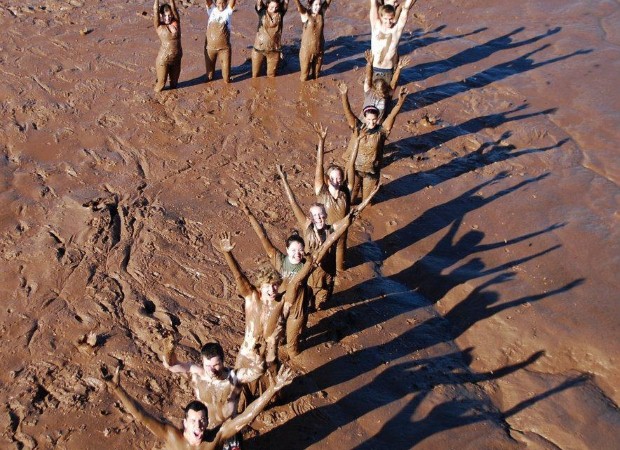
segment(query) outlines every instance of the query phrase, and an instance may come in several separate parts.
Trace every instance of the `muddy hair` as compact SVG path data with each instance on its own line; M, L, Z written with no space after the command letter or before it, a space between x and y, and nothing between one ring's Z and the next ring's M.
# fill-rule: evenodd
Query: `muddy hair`
M296 242L300 243L305 249L305 242L303 238L300 235L298 230L293 230L290 236L286 239L285 243L287 249L289 247L291 243Z
M344 179L345 175L344 170L341 166L332 163L332 164L329 165L325 173L326 177L329 178L330 173L335 170L338 170L340 173L343 179Z
M373 89L381 93L382 97L387 97L390 95L391 89L390 85L389 85L385 79L381 78L375 78L373 81Z
M224 359L224 352L222 346L217 342L212 342L204 345L201 350L201 356L205 358L210 359L214 357L219 357L223 363Z
M194 400L189 403L188 403L184 409L185 415L191 410L199 412L203 411L208 418L208 410L207 406L203 403L197 400Z
M313 208L318 207L322 209L322 210L326 217L327 216L327 212L324 204L322 203L316 202L311 205L310 204L309 210L311 210ZM310 215L311 217L311 214Z
M256 270L255 274L256 286L260 288L264 284L268 284L281 283L282 279L281 275L269 264L263 264Z
M384 14L391 14L395 15L396 12L394 6L392 5L387 5L383 4L379 9L379 14L380 16Z
M167 11L170 11L172 14L172 9L170 5L168 4L161 4L159 10L159 14L162 15Z

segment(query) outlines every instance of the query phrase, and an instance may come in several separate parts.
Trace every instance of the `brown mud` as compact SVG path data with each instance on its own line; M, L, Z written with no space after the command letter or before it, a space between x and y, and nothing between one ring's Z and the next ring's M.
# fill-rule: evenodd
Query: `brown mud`
M311 316L302 352L293 365L302 374L284 393L280 403L263 413L246 433L248 449L496 448L611 449L620 441L618 350L620 339L618 292L618 117L619 6L610 1L419 2L412 12L398 52L413 59L400 80L411 92L391 134L382 175L383 190L349 232L349 265L328 308ZM301 24L292 8L284 19L284 60L275 79L250 79L250 51L257 24L253 5L239 4L233 18L232 84L226 85L217 69L214 81L205 84L203 46L207 14L198 0L179 2L183 33L183 66L178 89L152 93L159 40L152 26L152 2L77 0L7 1L0 4L0 69L4 82L0 87L0 245L1 273L0 357L1 448L113 449L156 447L153 436L120 410L99 379L101 367L124 366L124 387L151 411L180 425L181 409L193 396L189 379L169 374L158 359L167 338L179 340L178 358L197 358L196 348L211 339L220 340L232 365L243 336L242 302L212 238L226 229L235 235L237 259L248 272L266 259L246 218L227 200L242 196L279 247L295 222L278 182L274 164L282 163L302 204L311 204L317 121L329 127L325 161L340 160L349 137L336 88L337 79L348 82L353 109L362 108L365 53L370 40L366 2L333 2L326 14L324 63L320 79L300 85L298 59Z

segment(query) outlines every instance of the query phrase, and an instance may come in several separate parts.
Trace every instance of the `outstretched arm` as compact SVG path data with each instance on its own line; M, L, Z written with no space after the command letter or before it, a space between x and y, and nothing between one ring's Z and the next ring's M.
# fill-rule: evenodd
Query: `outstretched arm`
M357 123L357 119L351 108L348 97L348 87L345 82L341 82L338 86L339 91L341 95L341 98L345 117L350 128L355 128Z
M231 238L229 233L225 232L220 235L220 250L224 257L235 279L238 293L245 298L253 293L253 288L247 277L242 272L238 263L232 254L232 250L236 244L231 244Z
M315 173L314 185L315 195L319 195L320 192L324 185L324 176L323 172L324 168L324 146L327 132L327 128L323 128L322 124L317 124L313 127L319 136L319 142L317 150L317 160L316 164Z
M180 23L180 18L177 7L175 1L176 0L170 0L170 5L172 13L173 18L179 23Z
M399 97L397 103L383 123L383 127L388 134L390 133L395 121L395 119L403 105L406 98L408 92L405 87L401 87L399 91Z
M117 368L112 380L105 380L109 390L113 392L121 402L126 410L139 422L146 427L156 436L162 440L167 440L169 433L176 433L181 436L180 431L171 425L158 420L145 410L141 404L131 397L120 385L120 368Z
M417 0L406 0L400 12L395 26L397 29L397 34L399 38L408 18L409 9L413 6Z
M159 0L154 0L153 11L153 23L156 31L160 24L159 11L160 6L159 4Z
M396 87L401 74L402 69L409 64L410 60L409 56L404 56L406 57L400 58L395 71L394 72L390 85L390 86L393 91Z
M295 0L297 7L298 10L300 14L301 15L303 16L308 14L308 10L301 4L300 0Z
M203 368L200 366L190 362L179 362L174 351L174 344L172 343L165 349L165 353L162 358L163 364L166 369L173 373L197 373L202 374Z
M213 5L214 3L214 0L206 0L206 5L208 11Z
M304 213L297 201L288 183L286 175L283 170L282 165L277 165L277 171L281 178L282 184L297 221L299 225L302 229L307 227L309 219Z
M380 23L380 19L379 15L378 10L377 0L370 0L370 8L369 17L371 28L372 31L376 25L377 27Z
M220 428L215 439L218 444L233 436L246 426L251 423L254 419L268 404L276 393L291 382L293 378L293 373L283 365L277 375L273 384L258 398L254 401L240 414L233 419L226 420Z
M236 0L229 0L228 5L228 6L231 10L235 10L234 9L236 5Z
M279 253L277 249L272 243L266 233L266 232L262 226L257 220L251 211L243 201L239 200L239 207L246 215L251 225L259 239L270 260L276 258Z

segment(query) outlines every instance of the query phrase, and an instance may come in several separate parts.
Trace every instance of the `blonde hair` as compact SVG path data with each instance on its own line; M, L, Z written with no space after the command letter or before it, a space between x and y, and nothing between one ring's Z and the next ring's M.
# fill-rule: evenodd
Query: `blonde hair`
M255 277L258 288L264 284L274 284L282 282L282 278L280 274L269 264L263 264L256 270Z

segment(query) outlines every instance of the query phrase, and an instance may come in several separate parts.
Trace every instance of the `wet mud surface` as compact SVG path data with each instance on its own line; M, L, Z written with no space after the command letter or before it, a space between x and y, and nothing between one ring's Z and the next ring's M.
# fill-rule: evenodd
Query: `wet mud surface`
M349 232L348 270L339 280L331 305L311 315L301 353L291 364L301 374L283 393L282 400L259 416L246 433L248 449L498 448L611 449L620 438L618 351L618 123L619 7L614 2L459 2L419 2L413 9L398 51L413 59L400 78L410 93L387 144L381 191ZM325 162L341 161L349 136L336 87L338 79L347 81L353 110L361 109L364 54L370 40L366 2L333 2L325 17L325 57L320 79L302 84L298 81L301 21L292 3L284 20L284 57L276 79L250 79L250 56L257 16L249 4L239 4L232 20L232 84L222 82L218 65L213 82L205 83L203 49L207 16L200 2L179 2L183 33L183 65L178 89L153 93L158 39L153 29L150 2L49 1L7 1L0 5L0 72L5 82L0 86L0 262L1 448L158 448L152 436L122 411L99 379L102 367L124 366L124 387L153 413L181 425L182 408L194 395L188 378L168 374L159 358L166 339L177 338L179 359L197 359L201 343L220 340L232 365L243 336L242 301L236 296L232 277L212 241L221 231L230 231L237 243L236 255L247 273L267 259L247 220L229 201L242 196L280 249L295 223L276 176L275 163L283 163L299 201L311 205L317 121L328 127Z

